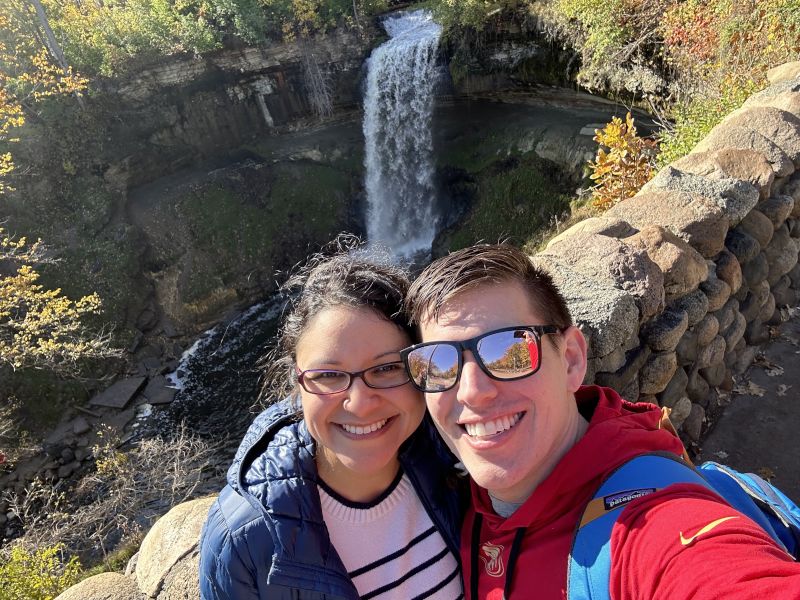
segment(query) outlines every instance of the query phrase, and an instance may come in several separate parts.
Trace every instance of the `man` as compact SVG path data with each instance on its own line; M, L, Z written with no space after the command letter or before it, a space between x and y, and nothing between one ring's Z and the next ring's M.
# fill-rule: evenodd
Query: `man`
M568 563L574 534L586 505L608 474L635 456L650 452L683 453L681 442L673 433L659 426L661 413L654 405L625 403L612 389L581 385L586 371L587 349L583 335L573 324L564 300L547 275L535 268L525 254L511 246L478 246L452 253L428 266L414 283L407 299L408 312L420 331L423 342L403 352L414 382L425 392L428 408L443 437L462 461L472 478L472 505L462 529L462 557L466 595L469 600L515 598L566 599ZM800 566L757 525L727 505L716 494L698 485L676 484L629 502L614 526L611 538L611 571L606 595L614 599L800 598Z

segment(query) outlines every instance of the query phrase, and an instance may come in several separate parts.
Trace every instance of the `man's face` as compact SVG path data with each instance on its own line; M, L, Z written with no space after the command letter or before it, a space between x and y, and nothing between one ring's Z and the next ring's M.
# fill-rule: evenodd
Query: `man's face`
M457 454L477 484L487 489L500 499L513 502L527 498L583 433L586 423L578 413L574 396L584 377L586 366L586 345L581 333L575 326L558 335L558 347L547 336L543 337L540 370L527 378L510 381L501 381L490 378L479 367L470 351L465 351L463 368L458 382L449 391L425 394L428 408L439 430ZM437 320L422 319L420 326L423 341L462 341L499 328L526 325L550 325L547 316L536 314L522 286L515 282L489 283L461 293L445 304ZM487 431L498 431L490 435L478 434Z

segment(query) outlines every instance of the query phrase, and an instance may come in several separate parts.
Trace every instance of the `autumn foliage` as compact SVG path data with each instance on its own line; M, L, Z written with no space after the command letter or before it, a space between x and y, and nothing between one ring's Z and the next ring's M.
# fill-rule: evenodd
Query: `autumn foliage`
M81 567L76 557L66 561L63 556L64 549L62 545L55 545L45 548L28 550L20 546L12 547L8 553L8 560L0 564L0 600L51 600L78 581Z
M67 374L75 372L79 362L84 359L114 356L119 352L109 349L108 335L91 335L82 323L84 316L99 313L101 305L100 298L94 293L73 301L62 295L60 289L47 289L38 282L40 275L30 262L41 260L41 243L26 246L26 239L14 240L6 235L0 227L0 264L17 265L12 274L0 277L0 366L5 365L15 369L30 367L47 369Z
M602 210L606 210L615 204L636 194L646 182L652 178L656 143L652 140L638 136L631 113L627 113L625 121L615 116L602 130L596 130L594 139L600 146L594 161L589 163L591 171L590 178L596 183L592 189L593 205Z

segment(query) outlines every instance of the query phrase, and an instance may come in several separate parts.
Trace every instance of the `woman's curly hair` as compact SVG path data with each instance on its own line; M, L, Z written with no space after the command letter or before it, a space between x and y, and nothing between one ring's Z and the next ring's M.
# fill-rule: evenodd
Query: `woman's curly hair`
M349 234L341 234L318 253L313 255L304 263L295 267L280 292L287 296L287 304L274 348L262 359L261 364L264 369L263 384L259 400L261 405L268 405L290 395L297 396L297 379L295 369L297 343L310 322L317 314L328 308L342 306L353 307L368 307L403 330L412 338L412 330L403 312L403 302L410 283L408 270L394 263L388 251L366 247L359 237Z

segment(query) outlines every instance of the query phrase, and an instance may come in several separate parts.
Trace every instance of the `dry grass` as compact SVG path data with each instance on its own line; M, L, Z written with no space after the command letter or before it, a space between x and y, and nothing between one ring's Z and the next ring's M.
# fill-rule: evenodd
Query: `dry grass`
M569 213L558 215L552 217L548 226L539 231L525 243L523 248L528 254L532 255L544 250L549 241L564 231L581 221L599 215L600 211L591 204L589 196L582 198L577 198L570 203L570 208Z
M194 497L202 483L218 473L213 473L214 456L218 449L181 427L173 436L165 439L156 438L142 441L126 453L118 450L118 440L105 436L101 445L94 447L97 470L85 476L70 488L62 481L53 486L40 480L31 483L22 495L7 493L4 498L25 532L15 543L28 548L41 548L63 543L69 555L78 555L85 566L103 562L120 547L140 539L156 518L164 514L173 506Z

